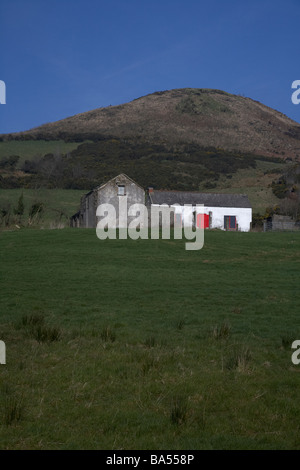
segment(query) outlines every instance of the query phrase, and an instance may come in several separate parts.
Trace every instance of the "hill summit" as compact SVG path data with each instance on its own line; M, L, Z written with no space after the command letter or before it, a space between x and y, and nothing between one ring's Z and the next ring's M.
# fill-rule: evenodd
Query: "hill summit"
M120 138L136 138L141 137L146 140L173 145L177 143L194 143L201 146L220 148L231 151L249 152L261 155L295 159L300 158L300 125L283 114L256 101L242 96L230 94L220 90L185 88L156 92L142 97L125 104L100 108L75 115L52 123L48 123L21 133L11 134L12 138L20 139L73 140L97 139L102 136L114 136Z

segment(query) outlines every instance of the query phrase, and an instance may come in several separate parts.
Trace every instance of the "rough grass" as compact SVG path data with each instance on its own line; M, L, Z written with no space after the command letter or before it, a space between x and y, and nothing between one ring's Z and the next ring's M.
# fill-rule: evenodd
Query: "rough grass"
M0 339L6 342L7 364L0 367L0 447L4 449L299 449L299 405L300 367L292 364L289 342L300 338L299 317L299 280L300 238L298 233L240 233L206 232L204 248L196 252L184 251L184 241L162 240L98 240L94 230L66 229L62 230L23 230L0 233L0 313ZM40 341L27 332L38 326L59 329L60 335L57 341ZM218 339L212 335L214 327L218 333Z
M225 175L221 176L219 180L213 182L213 188L208 188L204 183L200 184L200 190L204 192L221 193L236 193L247 194L252 206L253 212L264 214L267 207L278 205L280 201L273 193L270 186L273 180L278 179L278 170L282 171L288 166L284 163L280 164L279 163L256 160L256 168L254 168L239 170L229 178Z

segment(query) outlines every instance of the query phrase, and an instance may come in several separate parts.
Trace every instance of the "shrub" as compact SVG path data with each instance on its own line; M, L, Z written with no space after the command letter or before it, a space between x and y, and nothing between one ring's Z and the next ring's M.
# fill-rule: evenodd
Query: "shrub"
M277 180L278 181L273 181L271 185L272 189L273 192L276 197L282 199L286 196L288 191L288 187L286 181L284 177L282 177Z
M43 212L44 208L44 204L40 202L37 202L32 205L29 211L29 223L31 224L34 219L39 219Z

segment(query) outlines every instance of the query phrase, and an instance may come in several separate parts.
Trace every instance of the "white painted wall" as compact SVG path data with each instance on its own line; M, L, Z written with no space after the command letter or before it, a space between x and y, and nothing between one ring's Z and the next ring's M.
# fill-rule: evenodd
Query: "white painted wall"
M238 225L238 230L243 231L250 231L250 226L252 219L252 208L233 208L215 207L211 207L206 209L209 211L204 213L212 212L212 217L211 228L220 228L224 230L224 216L236 216L236 221Z
M208 214L211 212L212 217L211 220L211 228L217 228L225 230L224 225L224 216L236 216L236 221L238 225L238 230L246 232L250 230L252 219L252 208L228 208L224 207L194 206L175 206L175 214L182 214L182 221L186 220L186 222L192 220L191 215L192 212L196 211L196 214Z

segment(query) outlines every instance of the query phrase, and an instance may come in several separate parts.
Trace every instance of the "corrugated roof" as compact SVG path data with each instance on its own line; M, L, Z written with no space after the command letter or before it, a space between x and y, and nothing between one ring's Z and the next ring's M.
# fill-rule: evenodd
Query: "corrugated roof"
M176 191L155 191L155 190L149 194L150 200L153 204L165 204L169 205L176 204L182 205L187 204L193 204L191 205L201 204L212 207L225 207L248 208L252 208L247 195L241 194L225 194L203 193Z

